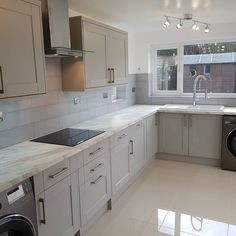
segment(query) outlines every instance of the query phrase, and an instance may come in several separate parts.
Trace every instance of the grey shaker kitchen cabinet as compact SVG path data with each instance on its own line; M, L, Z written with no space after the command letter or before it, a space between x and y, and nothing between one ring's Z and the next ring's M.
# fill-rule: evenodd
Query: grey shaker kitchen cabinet
M112 83L116 85L123 84L127 83L127 81L128 67L127 69L128 61L127 63L128 57L127 53L128 49L128 45L127 34L121 33L113 30L109 30L108 45L109 45L108 50L108 66L111 70L111 77Z
M188 122L187 118L188 117L183 114L167 113L161 113L159 116L159 132L160 148L159 152L180 155L187 155L188 153Z
M189 156L204 157L214 159L220 159L221 157L221 145L222 123L222 116L218 115L189 115Z
M130 149L129 156L132 175L134 175L140 171L144 166L146 162L146 154L145 139L146 141L145 134L145 123L144 121L140 121L129 128L130 130Z
M45 67L42 30L41 13L41 8L40 1L32 0L27 1L21 0L2 0L0 3L0 33L1 37L0 42L0 98L4 98L31 95L44 93L46 92L45 85Z
M120 192L128 183L131 178L131 174L132 174L131 170L130 161L130 151L129 129L126 129L111 137L111 158L112 188L112 194L113 196Z
M54 185L40 194L36 196L36 200L38 212L38 230L39 236L50 236L54 235L61 236L74 236L73 222L72 201L72 192L70 182L70 176L69 176Z
M63 82L63 91L82 91L93 88L110 86L114 85L127 84L128 67L128 34L125 32L115 28L87 18L79 16L70 18L71 36L71 48L84 50L83 57L80 61L77 60L73 61L73 65L66 63L63 66L64 75Z
M165 113L161 113L159 126L160 152L165 153L179 155L183 155L193 157L198 157L214 159L220 159L221 155L221 141L222 117L218 115L192 114L183 114Z

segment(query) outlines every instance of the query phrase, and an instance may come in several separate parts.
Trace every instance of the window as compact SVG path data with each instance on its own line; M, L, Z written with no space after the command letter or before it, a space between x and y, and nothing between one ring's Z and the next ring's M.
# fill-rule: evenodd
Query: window
M180 96L190 96L193 91L193 86L194 80L190 75L191 70L196 70L198 75L199 74L203 75L207 77L207 85L209 96L236 96L236 42L216 42L212 43L182 45L178 45L158 49L158 47L153 47L152 51L153 55L153 66L152 70L153 74L153 87L152 89L153 95L167 95L171 93ZM177 67L178 60L180 62Z
M177 48L170 48L168 49L155 49L154 52L155 53L154 58L154 69L153 74L155 78L154 84L155 90L155 91L164 92L173 92L177 91L177 70L178 52Z

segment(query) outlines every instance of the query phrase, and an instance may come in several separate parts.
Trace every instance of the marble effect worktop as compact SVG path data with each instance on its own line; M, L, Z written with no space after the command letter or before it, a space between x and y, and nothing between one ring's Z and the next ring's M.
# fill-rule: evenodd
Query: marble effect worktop
M236 115L236 108L227 107L222 111L217 112L205 111L185 111L176 109L171 111L158 109L162 106L152 105L136 105L128 108L92 119L74 126L71 128L81 128L99 130L104 130L106 132L77 146L73 147L32 142L28 141L9 147L0 150L0 192L1 192L19 183L29 177L33 176L62 161L75 155L84 150L122 130L139 121L157 112L186 113L225 115Z
M0 192L1 192L19 183L27 178L31 177L64 160L71 157L101 141L124 129L150 115L156 113L158 106L153 106L137 105L98 117L79 124L72 127L73 128L82 128L100 130L104 130L106 132L85 142L74 147L40 143L27 141L0 150Z

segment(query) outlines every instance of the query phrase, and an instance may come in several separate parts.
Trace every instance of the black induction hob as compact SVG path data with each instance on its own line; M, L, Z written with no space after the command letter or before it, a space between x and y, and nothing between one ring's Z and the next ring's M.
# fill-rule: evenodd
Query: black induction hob
M105 132L105 131L90 130L82 129L77 129L67 128L57 132L49 134L45 136L32 140L30 141L36 142L53 144L69 146L75 146L88 140Z

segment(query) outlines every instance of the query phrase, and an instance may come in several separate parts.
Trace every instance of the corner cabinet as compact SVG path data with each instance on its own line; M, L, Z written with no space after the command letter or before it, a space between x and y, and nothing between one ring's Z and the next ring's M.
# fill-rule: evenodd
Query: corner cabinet
M166 113L162 113L163 114L160 114L159 124L159 128L160 150L158 150L162 153L166 153L180 155L186 155L188 151L187 140L188 142L188 131L187 120L186 116L182 114Z
M65 78L63 81L63 90L68 91L82 91L86 89L116 85L125 84L127 83L128 67L128 33L104 24L79 16L70 18L71 38L71 44L72 48L77 49L84 50L83 59L78 63L75 62L73 67L65 62L63 65ZM80 74L79 72L71 79L67 74L75 70L80 67Z
M0 3L0 33L1 37L0 42L0 98L5 98L30 95L44 93L46 92L45 85L45 67L42 32L41 9L40 1L34 0L35 1L27 0L29 1L19 0L2 0Z

